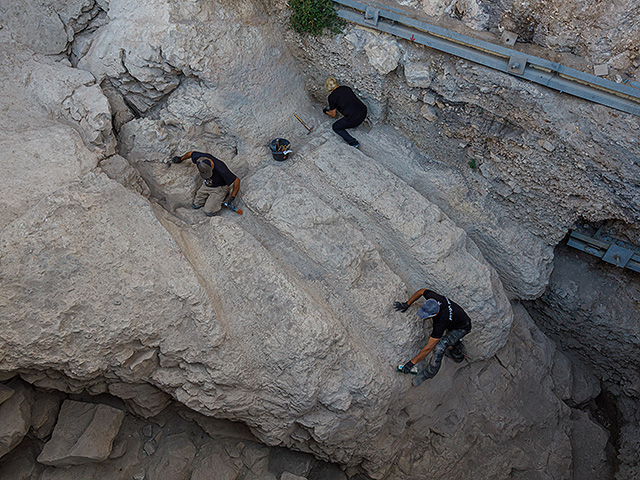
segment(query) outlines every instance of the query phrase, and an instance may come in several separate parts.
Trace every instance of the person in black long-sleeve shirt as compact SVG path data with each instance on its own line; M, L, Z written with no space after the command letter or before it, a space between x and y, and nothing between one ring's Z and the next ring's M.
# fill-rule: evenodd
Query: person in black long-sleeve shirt
M354 128L361 124L365 119L367 114L367 107L354 93L352 89L346 86L340 86L333 77L329 77L325 82L325 87L330 93L328 97L329 107L323 109L324 113L335 118L338 112L344 117L333 123L332 129L346 141L350 145L358 148L360 144L357 140L346 131L345 129Z
M426 346L413 358L399 369L405 374L412 373L413 366L423 360L433 351L433 355L429 363L413 380L413 385L417 386L425 380L435 377L440 368L442 359L445 354L458 362L463 361L465 357L461 339L471 331L471 320L464 310L457 304L446 297L426 289L422 289L414 293L407 302L394 302L394 308L398 311L404 312L422 296L425 300L417 313L422 319L433 318L433 329ZM451 352L446 350L451 346Z

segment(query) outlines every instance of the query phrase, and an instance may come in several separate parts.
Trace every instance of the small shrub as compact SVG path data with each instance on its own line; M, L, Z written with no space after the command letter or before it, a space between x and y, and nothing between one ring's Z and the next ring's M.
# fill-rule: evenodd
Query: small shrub
M475 169L476 167L476 163L475 159L473 159L469 161L468 164L470 168Z
M288 5L291 11L290 23L293 29L298 33L309 33L316 37L322 34L325 28L334 33L340 32L343 22L338 17L331 0L289 0Z

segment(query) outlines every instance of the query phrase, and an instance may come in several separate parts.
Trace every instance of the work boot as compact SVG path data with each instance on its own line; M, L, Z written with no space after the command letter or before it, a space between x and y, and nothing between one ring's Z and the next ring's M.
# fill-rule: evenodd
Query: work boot
M219 213L217 212L209 212L204 214L207 216L210 217L216 216Z
M463 345L460 343L446 349L445 351L445 355L453 360L457 363L462 362L466 357Z
M201 206L199 206L194 203L191 204L193 210L194 209L198 209L202 208L202 204Z
M412 375L417 375L418 373L418 367L415 365L411 368L410 373ZM404 365L403 364L399 364L397 367L397 371L401 373Z

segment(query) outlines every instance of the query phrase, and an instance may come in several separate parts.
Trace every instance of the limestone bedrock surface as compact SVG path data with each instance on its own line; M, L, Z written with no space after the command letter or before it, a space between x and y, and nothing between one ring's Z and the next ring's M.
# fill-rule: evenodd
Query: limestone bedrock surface
M0 232L0 319L0 372L17 372L36 387L119 396L139 415L151 416L164 409L170 396L202 414L244 422L262 442L305 451L378 478L507 478L512 469L546 478L572 478L572 454L580 445L572 430L589 431L590 421L573 415L570 406L588 401L599 393L592 377L570 365L516 303L515 314L496 269L485 260L478 245L426 193L426 183L409 184L410 173L421 166L404 148L381 151L365 147L409 142L384 126L358 130L362 151L347 146L331 131L330 122L312 111L300 71L261 2L111 2L79 3L63 29L76 55L78 71L63 57L40 57L54 53L16 33L12 26L1 29L2 166L15 173L4 177ZM403 315L391 307L424 286L435 289L461 304L473 319L473 330L466 340L469 360L458 365L446 359L438 376L417 390L394 367L419 352L431 329L415 315L416 306ZM243 217L226 210L212 220L188 208L197 176L190 162L166 167L168 157L193 149L209 150L223 158L242 180ZM264 146L270 138L287 134L297 151L288 162L274 163ZM118 156L104 118L126 107L135 118L120 128ZM309 137L291 114L306 111L317 127ZM73 27L89 11L81 49ZM9 450L23 433L18 427L10 432ZM35 93L38 69L47 72ZM2 14L20 15L20 10L3 8ZM192 458L195 451L187 445L184 458Z

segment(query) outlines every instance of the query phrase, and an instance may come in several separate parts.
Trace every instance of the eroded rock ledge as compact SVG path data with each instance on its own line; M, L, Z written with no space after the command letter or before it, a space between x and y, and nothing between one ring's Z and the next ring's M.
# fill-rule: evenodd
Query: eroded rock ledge
M491 184L504 173L486 163L493 181L475 179L442 162L452 143L426 157L405 137L385 124L361 129L362 151L341 145L306 94L304 77L273 19L259 2L111 2L71 2L57 21L49 11L3 7L2 14L13 18L2 31L0 140L3 166L14 173L1 179L0 239L1 293L0 371L6 381L18 374L38 390L111 395L120 399L109 411L115 439L136 419L127 415L117 434L114 421L125 411L143 418L156 418L175 400L201 415L240 422L263 444L299 450L342 466L350 477L363 473L373 478L509 478L513 471L540 478L578 478L584 472L607 476L606 433L580 409L600 392L595 378L570 361L538 330L516 299L540 295L549 273L553 246L575 216L597 216L595 209L584 209L569 219L538 214L543 208L528 209L524 227L513 220L524 214L517 196ZM474 332L468 338L469 362L446 364L435 379L416 390L393 367L422 346L428 333L414 315L394 313L390 305L426 284L461 303L474 319ZM243 217L227 212L209 221L188 208L197 175L187 163L166 168L169 155L195 149L215 152L242 178ZM386 117L398 126L410 120L413 89L426 85L413 78L387 105L380 98L399 76L384 77L365 54L356 63L366 82L359 87L372 107L374 123ZM0 391L1 407L23 412L6 437L0 468L13 468L30 429L48 441L54 425L42 430L26 416L30 388L13 379ZM71 458L77 472L114 468L108 453L68 451L54 455L37 441L28 457L50 465L50 474L65 478L64 462ZM297 153L287 163L275 164L265 151L267 140L288 131ZM333 55L379 40L352 29L331 42ZM634 201L621 206L608 198L600 180L593 185L607 214L625 218ZM26 30L43 21L51 38L19 36L11 25L24 16ZM306 79L333 73L314 43L305 54L318 60ZM152 477L167 459L147 452L150 463L129 463ZM435 74L434 93L456 102L466 95L452 90ZM167 436L167 445L192 458L195 443ZM300 134L294 111L316 125L312 137ZM527 101L542 105L559 99L533 92ZM196 463L171 478L199 478ZM630 124L629 118L608 119L619 133ZM626 168L617 176L627 189ZM521 128L517 141L530 142ZM410 46L403 55L419 55ZM416 125L405 130L415 138Z

